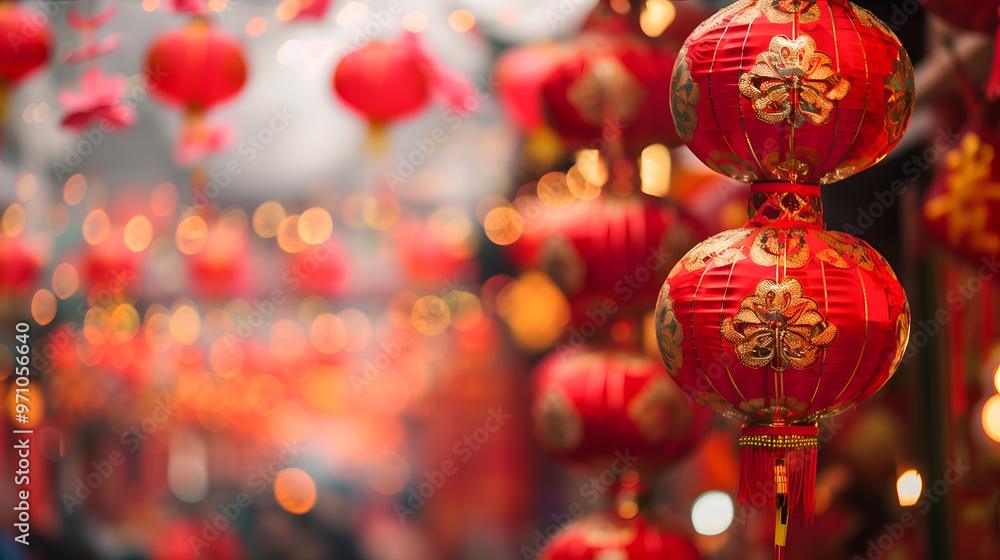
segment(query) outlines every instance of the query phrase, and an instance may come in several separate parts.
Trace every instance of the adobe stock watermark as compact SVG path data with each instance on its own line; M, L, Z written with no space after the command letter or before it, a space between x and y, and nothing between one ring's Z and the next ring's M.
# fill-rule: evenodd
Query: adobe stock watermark
M87 157L93 154L103 142L106 136L115 130L114 122L104 117L97 124L86 131L73 143L66 146L63 160L50 163L51 170L57 181L61 183L76 173L75 169L79 167ZM140 83L127 92L123 100L124 104L134 111L137 104L145 100L149 92L157 88L164 78L170 75L158 66L154 67L147 66L143 69Z
M404 499L394 505L394 510L401 525L405 524L408 517L413 516L433 498L449 479L457 473L461 465L467 463L481 449L488 443L494 434L501 430L508 420L512 419L513 415L504 413L501 406L487 410L488 414L482 426L458 440L452 448L455 459L444 460L438 468L424 473L423 481L409 488Z
M892 182L887 190L878 190L874 192L875 201L865 206L858 206L857 211L858 216L853 223L844 223L841 231L857 237L861 236L874 225L876 219L881 217L898 202L912 184L919 180L925 173L933 171L935 163L945 155L957 142L961 138L961 134L954 132L951 127L946 128L938 128L938 132L932 144L921 153L904 162L901 168L906 180L898 179Z
M867 541L868 546L865 556L855 555L852 560L881 560L918 522L918 515L908 510L902 513L898 521L884 524L884 531L879 535ZM919 515L925 515L930 512L933 505L945 497L951 488L963 477L971 471L971 466L949 460L943 478L936 481L929 487L923 489L920 500L914 505Z
M75 479L75 486L72 492L62 492L61 500L68 514L72 514L75 508L79 508L126 462L127 455L119 450L113 450L104 461L93 461L89 473ZM179 406L179 400L167 394L156 399L154 408L148 416L121 434L120 441L129 454L134 454L147 439L158 430L161 425L167 422Z
M596 475L583 483L579 490L580 497L584 499L571 502L564 513L551 515L552 523L543 530L536 530L534 534L535 539L530 545L526 544L521 546L520 551L524 560L532 560L539 557L550 541L558 535L560 531L575 521L583 517L586 511L583 501L590 505L596 504L600 497L608 492L624 473L628 471L639 458L630 454L629 449L622 451L615 451L615 458L609 468Z
M272 115L267 125L261 128L254 134L247 135L237 146L236 150L238 155L230 158L220 170L207 172L207 181L203 189L197 190L193 197L191 206L180 205L180 210L182 214L191 208L202 209L207 207L231 185L233 180L244 172L244 165L251 163L275 141L276 136L285 130L295 119L296 115L283 106L279 109L271 110Z
M188 536L188 544L195 556L200 557L202 553L211 543L215 541L237 521L244 511L254 503L254 496L259 497L272 484L279 473L290 465L301 455L303 448L297 443L286 443L278 457L249 475L245 484L253 493L244 490L237 494L233 501L218 504L219 513L208 519L203 520L201 534Z
M440 146L446 143L454 132L460 128L471 116L479 110L483 102L492 97L497 90L498 84L492 73L477 80L472 92L456 107L450 107L443 112L443 119L446 125L433 128L427 135L414 140L412 148L407 152L398 156L395 168L384 171L383 177L391 191L395 192L396 188L414 175L436 152Z

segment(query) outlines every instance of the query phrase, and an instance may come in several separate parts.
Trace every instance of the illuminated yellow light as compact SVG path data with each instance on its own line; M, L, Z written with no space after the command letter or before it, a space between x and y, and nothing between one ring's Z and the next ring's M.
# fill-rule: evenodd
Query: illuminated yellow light
M37 191L37 179L34 174L26 172L19 177L16 182L15 188L18 199L25 203L32 198Z
M473 13L466 9L458 9L450 14L448 20L449 25L456 31L462 33L470 31L475 25L476 19Z
M242 347L237 340L231 337L226 336L215 340L210 350L210 364L214 372L221 377L225 378L229 378L233 377L239 373L243 367L245 358Z
M435 296L426 296L419 299L414 303L411 314L411 323L419 333L430 336L438 335L446 330L451 321L451 314L448 306L442 299Z
M362 210L363 220L370 228L380 231L385 231L392 227L396 222L401 212L401 207L395 198L388 194L380 194L375 196L365 198L363 203Z
M634 501L628 500L620 503L618 507L618 516L626 520L634 518L638 514L639 510L637 503Z
M246 34L251 37L257 37L263 34L267 28L267 21L265 17L257 16L250 19L245 28Z
M224 211L220 218L219 225L219 230L223 238L230 241L238 239L244 235L249 227L249 219L243 207L235 206Z
M348 28L355 26L358 23L368 14L369 10L367 2L351 0L338 13L336 17L337 24L343 27Z
M273 201L269 201L261 205L254 213L252 220L252 225L254 230L260 237L267 238L275 237L281 224L287 216L285 209L280 203Z
M187 305L182 305L175 310L170 319L170 332L175 341L182 345L190 345L194 343L200 335L201 325L200 313L192 307Z
M661 36L666 29L672 24L676 16L676 8L670 0L647 0L640 14L640 27L647 36L654 38Z
M20 204L14 203L9 206L4 212L0 224L5 235L9 237L14 237L22 232L26 225L26 214L23 208Z
M73 206L83 201L86 196L88 189L87 181L82 175L77 174L68 178L64 186L63 193L64 199L68 205Z
M289 21L297 15L299 11L298 0L284 0L276 7L276 16L279 21Z
M250 384L247 396L247 402L252 410L260 414L269 414L275 411L284 399L284 388L280 381L279 381L271 375L261 374L254 377Z
M691 516L693 526L696 532L702 535L711 536L721 534L729 528L734 518L734 510L732 498L726 493L719 491L710 491L703 494L696 499L692 507Z
M124 229L124 241L127 248L134 252L140 252L147 248L151 242L153 237L153 229L150 220L144 216L138 215L129 220Z
M603 185L607 182L609 174L608 165L597 149L581 149L575 155L575 166L586 181L599 187Z
M570 306L563 293L545 274L538 272L527 272L516 282L512 282L503 287L497 297L497 311L509 326L514 339L521 348L531 351L545 350L557 341L570 318Z
M310 328L309 336L312 344L319 351L325 354L335 354L344 348L348 338L347 324L337 315L330 313L323 313L314 319Z
M217 13L223 11L228 5L228 0L208 0L208 6L211 11Z
M519 239L524 230L524 221L520 214L514 209L510 207L499 207L489 211L484 221L484 229L487 237L497 245L510 245Z
M1000 393L1000 366L999 364L994 374L994 386L997 392Z
M595 183L591 182L586 179L578 166L574 165L567 174L567 185L571 193L579 199L587 201L595 199L599 196L602 190L602 184Z
M333 227L332 219L329 213L323 208L315 207L307 210L301 215L298 221L298 236L309 245L317 245L326 241L332 233Z
M297 253L302 251L309 245L299 236L298 229L299 214L285 217L278 229L277 237L278 245L285 251L289 253Z
M427 15L421 12L412 11L406 14L403 19L403 28L413 33L418 33L425 29L428 23L428 19Z
M116 340L120 342L125 342L132 339L138 332L140 324L140 318L138 312L132 305L126 304L120 304L115 308L110 317L110 329Z
M189 216L180 222L177 228L175 239L176 244L179 250L184 254L191 255L200 251L206 245L208 228L204 220L199 216Z
M160 4L160 0L143 0L142 5L142 9L147 12L151 12L157 9Z
M314 506L317 499L317 487L311 476L300 469L291 468L280 471L274 480L274 492L277 502L282 508L291 513L300 515L309 512Z
M988 399L984 405L981 418L983 427L986 434L989 438L1000 443L1000 395L993 395Z
M60 299L65 299L73 295L79 287L79 276L77 270L70 263L60 263L53 272L52 285L54 294Z
M922 479L919 473L915 470L911 469L906 471L899 476L896 483L897 493L900 505L904 507L911 506L918 502L922 491Z
M443 298L450 308L452 316L452 326L459 331L467 331L472 329L477 326L483 317L482 306L478 298L473 293L462 291L450 291Z
M110 231L110 221L106 213L100 209L95 209L90 212L83 221L82 232L84 238L90 245L96 245L104 241L107 237Z
M538 198L541 203L550 208L559 209L568 206L576 200L576 196L570 191L567 181L567 174L560 172L551 172L544 175L539 179L536 189Z
M664 198L669 192L671 184L671 156L669 151L663 144L654 144L647 147L642 151L640 159L640 167L641 189L644 193Z
M57 301L53 293L45 289L41 289L34 294L31 304L31 311L33 319L40 325L46 325L52 321L55 317L57 309Z

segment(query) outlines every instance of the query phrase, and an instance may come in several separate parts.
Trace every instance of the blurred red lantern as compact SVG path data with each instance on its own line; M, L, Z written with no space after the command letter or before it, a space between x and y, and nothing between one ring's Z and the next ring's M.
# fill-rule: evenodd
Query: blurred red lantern
M152 84L149 88L153 94L166 103L181 107L190 113L201 113L232 98L242 89L247 77L247 67L242 49L238 41L212 27L205 17L197 17L184 28L167 31L155 38L146 55L144 69L145 77Z
M504 52L498 59L496 65L496 76L501 104L518 127L526 134L538 131L546 126L541 99L541 86L552 70L563 59L564 51L556 44L541 44L529 46L512 48Z
M627 468L660 467L674 463L689 454L706 434L712 414L707 409L691 406L655 360L643 353L624 349L599 350L584 347L578 350L556 350L540 364L533 375L534 393L532 409L535 432L542 447L557 459L576 465L606 469L616 465L624 473Z
M680 534L655 527L639 516L627 521L608 516L598 515L585 518L567 527L547 544L541 555L541 560L599 560L615 558L634 560L699 560L701 556L691 542Z
M200 297L217 300L224 300L247 296L253 293L253 267L250 261L251 255L248 249L245 237L237 236L223 228L215 228L208 235L204 247L197 252L188 256L188 276L190 284Z
M845 0L758 3L750 0L742 0L722 10L699 26L687 39L674 69L670 101L676 130L698 157L718 172L744 182L774 180L818 184L835 182L865 169L882 159L902 139L914 105L913 71L908 55L892 32L868 11Z
M973 261L993 256L1000 253L1000 160L996 151L1000 144L1000 136L990 128L977 124L966 129L956 147L947 152L935 177L925 194L923 206L924 217L932 232L951 250Z
M586 320L585 311L604 308L609 301L623 314L636 311L645 312L655 299L659 286L674 263L700 236L700 227L676 208L661 199L640 193L623 197L607 194L591 201L576 201L569 207L556 210L544 208L532 219L526 220L524 235L508 249L510 257L522 268L537 268L545 271L569 298L577 321Z
M247 553L233 529L219 530L213 524L213 517L199 523L195 520L179 519L169 524L158 536L158 541L151 554L152 560L182 560L203 554L214 560L242 560L248 557Z
M142 282L140 274L140 254L130 251L126 246L121 235L109 235L107 239L96 245L86 245L83 249L79 268L81 284L95 290L106 292L101 294L102 299L124 292L133 293L141 288Z
M416 219L404 219L394 228L399 257L403 269L412 281L422 286L439 287L444 282L449 282L454 286L466 286L478 279L478 267L473 255L476 242L462 232L463 223L443 223L432 221L424 223ZM468 230L471 234L471 222Z
M393 42L373 41L349 53L338 63L333 76L332 86L339 99L367 120L372 134L373 147L380 150L384 141L384 132L387 125L417 113L429 103L432 95L437 94L444 98L453 109L465 111L463 106L472 90L465 79L453 74L438 64L422 47L417 34L406 32Z
M351 260L343 246L332 238L321 244L308 247L294 255L282 277L282 284L294 291L299 290L304 294L317 294L327 296L342 296L349 285L351 277Z
M52 33L51 25L47 16L43 13L15 2L0 2L0 34L4 39L0 44L0 89L5 89L18 83L46 63L49 55Z
M24 295L34 289L38 276L40 264L32 251L25 247L19 237L0 237L0 263L4 263L0 270L0 292L5 298L15 295Z

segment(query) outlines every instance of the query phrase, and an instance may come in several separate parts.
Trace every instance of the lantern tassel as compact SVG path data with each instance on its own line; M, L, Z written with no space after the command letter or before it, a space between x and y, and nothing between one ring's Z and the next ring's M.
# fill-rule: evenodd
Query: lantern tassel
M815 493L818 441L818 429L817 425L803 426L774 425L770 426L744 426L739 439L741 467L738 497L738 505L755 509L774 508L777 514L776 529L776 547L780 536L782 544L787 531L787 523L790 512L798 511L807 523L811 523L815 505Z
M994 100L1000 98L1000 30L999 28L995 40L994 58L991 72L986 83L986 94L989 99ZM1000 7L998 7L998 16L1000 16Z

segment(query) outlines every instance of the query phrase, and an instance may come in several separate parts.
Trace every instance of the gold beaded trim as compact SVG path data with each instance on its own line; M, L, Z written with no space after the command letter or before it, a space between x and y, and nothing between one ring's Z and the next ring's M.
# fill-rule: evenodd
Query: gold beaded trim
M739 446L761 447L777 449L793 449L818 447L818 437L814 436L786 435L741 435L739 439Z

